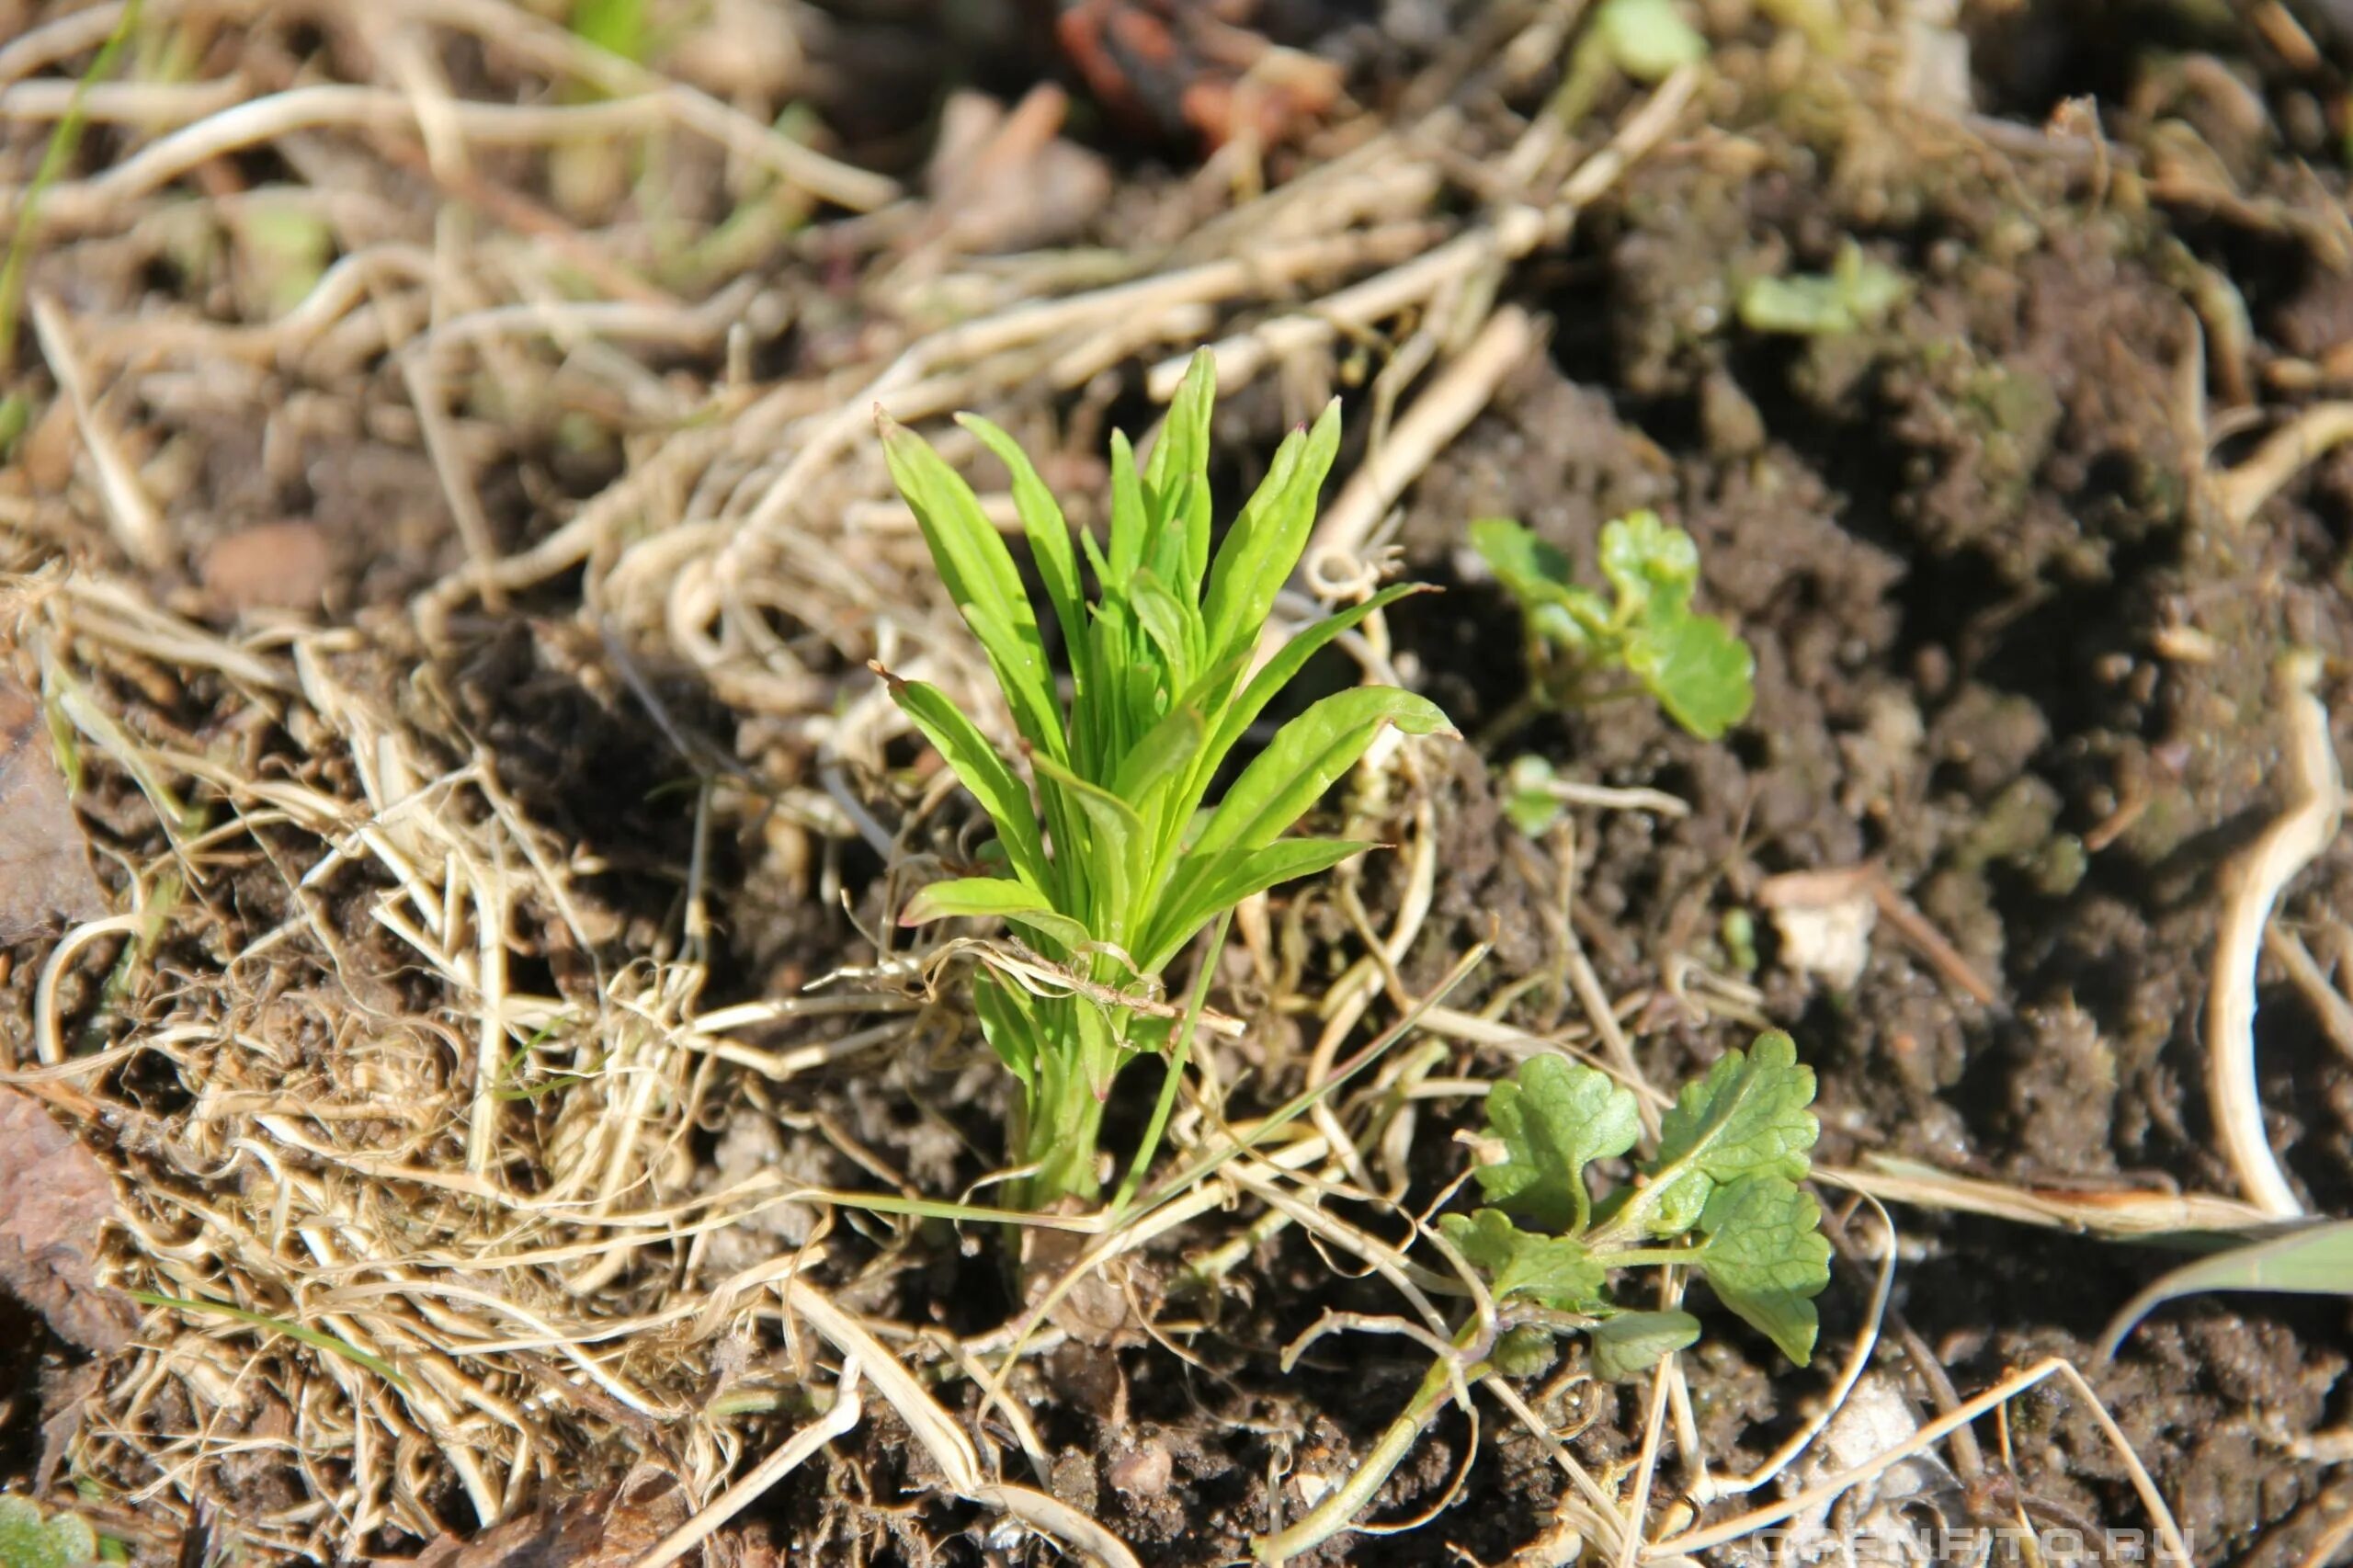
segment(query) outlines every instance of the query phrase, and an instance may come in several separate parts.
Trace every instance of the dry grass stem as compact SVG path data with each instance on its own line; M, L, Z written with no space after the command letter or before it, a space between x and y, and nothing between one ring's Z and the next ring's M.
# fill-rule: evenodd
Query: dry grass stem
M2289 798L2281 813L2226 873L2224 903L2212 960L2206 1019L2209 1105L2222 1148L2246 1198L2268 1215L2291 1218L2304 1212L2270 1146L2258 1092L2255 1036L2256 982L2265 930L2284 887L2334 841L2343 820L2343 790L2326 710L2313 691L2318 676L2318 659L2290 659L2279 673L2278 686L2287 729L2285 777Z

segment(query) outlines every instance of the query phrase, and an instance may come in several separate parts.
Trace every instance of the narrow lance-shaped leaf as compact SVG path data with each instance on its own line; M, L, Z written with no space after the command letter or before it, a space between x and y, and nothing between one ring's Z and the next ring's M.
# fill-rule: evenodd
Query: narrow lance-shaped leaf
M2183 1296L2209 1291L2241 1290L2353 1297L2353 1220L2302 1225L2276 1236L2248 1244L2234 1245L2166 1272L2135 1296L2109 1325L2102 1337L2101 1355L2109 1358L2140 1321L2159 1305Z
M1108 556L1109 575L1104 586L1123 589L1142 561L1150 519L1132 449L1124 434L1115 430L1110 438L1110 463L1111 502Z
M1214 812L1188 859L1208 859L1230 848L1252 848L1270 842L1289 829L1358 760L1381 729L1391 723L1414 735L1450 731L1443 713L1425 698L1391 687L1357 687L1324 698L1286 724L1243 774Z
M1031 757L1042 790L1057 792L1065 803L1065 820L1084 819L1088 839L1081 857L1085 873L1081 881L1091 901L1089 926L1100 939L1125 945L1129 941L1130 897L1133 881L1131 859L1143 829L1140 817L1124 801L1048 758Z
M1140 817L1150 817L1156 792L1185 769L1199 751L1206 727L1199 709L1187 705L1173 709L1139 740L1120 760L1110 788L1113 794L1134 806ZM1157 831L1158 824L1147 822L1147 828Z
M1299 676L1313 656L1376 611L1414 593L1427 591L1422 585L1399 585L1377 592L1363 602L1336 613L1295 633L1230 701L1222 687L1237 676L1248 659L1247 652L1233 653L1204 676L1187 699L1219 716L1196 762L1188 790L1188 812L1196 808L1226 757L1277 694Z
M1043 894L1022 881L972 876L928 884L909 900L901 913L901 925L913 926L945 918L1000 918L1027 927L1068 949L1080 948L1091 938L1083 924L1053 909Z
M1244 899L1284 882L1322 871L1371 847L1369 843L1343 839L1283 839L1249 850L1232 850L1206 860L1185 859L1177 884L1173 887L1140 943L1143 967L1150 972L1167 963L1214 916Z
M1035 618L1009 551L969 487L918 435L884 418L882 426L886 460L895 483L915 514L949 594L987 655L1023 735L1034 746L1060 757L1064 752L1063 717Z
M1287 439L1267 476L1230 529L1211 569L1205 611L1211 656L1216 659L1255 642L1279 592L1299 561L1313 525L1318 494L1336 452L1340 432L1336 399L1303 437L1296 433Z
M1034 1001L986 973L975 977L972 991L976 1012L984 1040L1027 1090L1033 1085L1041 1038Z
M1042 894L1052 884L1029 794L971 721L937 688L924 682L902 681L882 671L894 700L944 758L960 781L978 801L995 825L1015 873Z
M1057 619L1077 686L1084 687L1087 681L1088 624L1077 556L1063 512L1017 441L998 426L975 415L959 415L959 422L995 454L1008 471L1016 508Z

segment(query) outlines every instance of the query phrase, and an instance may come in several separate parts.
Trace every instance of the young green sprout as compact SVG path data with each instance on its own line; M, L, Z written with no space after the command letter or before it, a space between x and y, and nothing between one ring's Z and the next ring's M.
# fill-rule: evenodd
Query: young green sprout
M942 692L923 683L892 680L893 698L983 807L995 827L1004 872L933 883L904 910L907 925L955 916L1001 918L1084 986L1021 988L983 971L973 986L982 1033L1022 1085L1013 1158L1025 1170L1016 1198L1031 1209L1098 1196L1097 1146L1104 1105L1117 1074L1140 1054L1169 1044L1171 1019L1127 1002L1160 995L1162 971L1209 923L1256 892L1324 869L1370 846L1358 841L1283 836L1390 725L1415 735L1449 731L1428 700L1390 687L1359 687L1321 699L1284 725L1210 811L1203 807L1222 767L1267 706L1322 647L1412 587L1394 586L1294 635L1260 667L1256 662L1275 597L1302 555L1340 435L1336 405L1283 442L1264 482L1230 526L1212 560L1208 459L1214 361L1196 357L1147 464L1140 468L1124 437L1112 436L1109 538L1078 537L1097 592L1089 602L1065 517L1017 445L994 424L965 415L961 423L1002 461L1071 674L1066 701L1012 555L967 484L915 434L882 421L889 469L917 519L946 587L981 645L1011 710L1036 792Z
M1471 543L1522 608L1534 689L1512 716L1523 718L1528 708L1576 706L1615 694L1594 689L1596 677L1620 670L1633 676L1681 726L1703 740L1714 740L1746 716L1752 704L1754 660L1748 646L1722 620L1690 608L1699 574L1699 552L1689 535L1643 510L1604 525L1598 559L1611 598L1574 583L1568 558L1515 520L1489 517L1471 524Z
M1554 1337L1583 1335L1593 1376L1614 1381L1639 1377L1701 1336L1701 1320L1680 1308L1626 1305L1656 1299L1654 1287L1636 1291L1623 1276L1633 1270L1686 1269L1704 1279L1718 1301L1802 1367L1810 1361L1819 1329L1814 1300L1827 1285L1830 1252L1816 1199L1802 1187L1819 1128L1812 1105L1816 1082L1786 1033L1759 1035L1748 1051L1728 1051L1665 1112L1654 1149L1633 1165L1632 1178L1597 1195L1590 1168L1631 1154L1643 1131L1636 1096L1598 1071L1553 1055L1535 1056L1490 1091L1476 1179L1483 1204L1438 1221L1452 1262L1480 1277L1485 1301L1463 1317L1449 1353L1434 1362L1405 1406L1376 1437L1355 1470L1281 1530L1254 1541L1254 1556L1270 1565L1310 1551L1352 1526L1457 1391L1485 1376L1532 1377L1550 1366Z

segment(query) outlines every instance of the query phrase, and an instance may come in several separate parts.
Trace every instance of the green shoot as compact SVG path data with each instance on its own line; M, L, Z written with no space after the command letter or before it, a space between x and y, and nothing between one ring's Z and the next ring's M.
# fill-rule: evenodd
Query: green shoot
M1818 1233L1819 1205L1801 1188L1819 1125L1810 1109L1815 1082L1786 1034L1761 1036L1749 1052L1731 1051L1685 1090L1664 1119L1659 1147L1634 1182L1596 1203L1587 1189L1586 1166L1631 1150L1641 1130L1634 1095L1604 1074L1553 1055L1532 1058L1489 1096L1487 1136L1497 1156L1474 1173L1486 1201L1473 1215L1447 1215L1440 1227L1466 1259L1487 1275L1500 1310L1520 1302L1586 1318L1599 1331L1625 1314L1605 1283L1617 1268L1643 1265L1688 1267L1702 1275L1726 1307L1765 1335L1799 1366L1808 1363L1817 1332L1813 1298L1827 1284L1828 1243ZM1597 1365L1639 1371L1672 1347L1670 1327L1690 1344L1699 1325L1679 1314L1640 1314L1645 1321L1608 1329L1595 1343Z
M45 193L64 174L79 147L86 123L85 96L93 85L110 77L127 43L139 31L141 0L129 0L117 23L76 84L64 113L54 128L17 210L15 231L0 267L0 375L13 370L19 313L33 243L40 232L39 209Z
M1617 670L1631 675L1685 730L1713 741L1748 714L1753 699L1753 654L1723 621L1690 608L1698 579L1698 551L1689 535L1643 510L1605 525L1600 540L1600 565L1613 598L1574 584L1568 558L1515 520L1490 517L1472 524L1471 542L1521 607L1528 640L1535 706L1578 707L1610 694L1595 688L1597 679Z
M98 1560L100 1545L97 1536L87 1523L70 1512L60 1511L44 1518L37 1504L21 1494L0 1495L0 1568L74 1568Z
M1363 843L1284 836L1390 724L1415 735L1450 731L1434 704L1393 687L1358 687L1323 699L1284 725L1211 810L1203 810L1219 771L1270 702L1332 639L1413 588L1392 587L1295 635L1261 667L1253 668L1277 592L1302 555L1340 437L1336 405L1287 439L1212 559L1208 465L1214 366L1206 353L1195 359L1148 464L1139 466L1124 436L1113 435L1108 540L1079 535L1096 596L1086 598L1071 528L1026 456L1006 432L971 415L961 421L1009 470L1017 509L1072 674L1066 702L1011 553L967 484L917 436L883 419L886 459L952 597L978 641L1012 712L1036 793L945 693L922 683L892 680L892 696L992 819L1004 873L955 879L924 889L901 915L910 925L949 917L1001 918L1089 992L1044 996L982 974L973 994L983 1034L1023 1087L1014 1158L1026 1171L1017 1197L1033 1210L1098 1196L1097 1145L1102 1108L1117 1074L1140 1053L1167 1047L1171 1019L1127 1003L1161 996L1163 971L1208 924L1259 891L1327 869L1370 846Z
M1638 1377L1700 1337L1701 1321L1681 1309L1630 1309L1613 1279L1630 1268L1684 1267L1703 1277L1719 1301L1802 1366L1809 1363L1819 1328L1813 1299L1828 1285L1829 1243L1819 1232L1820 1206L1802 1187L1817 1134L1813 1072L1798 1064L1790 1037L1775 1031L1721 1059L1665 1112L1655 1152L1637 1164L1634 1180L1596 1199L1587 1167L1631 1153L1643 1132L1635 1095L1599 1072L1552 1055L1535 1057L1490 1092L1477 1181L1485 1202L1471 1213L1444 1215L1438 1229L1456 1257L1483 1278L1494 1312L1468 1315L1404 1408L1372 1444L1358 1469L1283 1531L1253 1542L1257 1560L1273 1564L1308 1551L1349 1528L1456 1391L1487 1375L1534 1376L1550 1364L1549 1339L1571 1332L1586 1336L1593 1375L1608 1381Z
M1868 258L1859 244L1850 238L1843 244L1829 274L1750 279L1741 290L1737 306L1742 324L1753 332L1832 337L1876 326L1910 295L1911 284L1902 272Z
M1710 52L1706 39L1684 17L1673 0L1600 0L1571 55L1561 84L1547 109L1565 126L1574 128L1617 76L1646 84L1660 83L1677 69L1704 61Z

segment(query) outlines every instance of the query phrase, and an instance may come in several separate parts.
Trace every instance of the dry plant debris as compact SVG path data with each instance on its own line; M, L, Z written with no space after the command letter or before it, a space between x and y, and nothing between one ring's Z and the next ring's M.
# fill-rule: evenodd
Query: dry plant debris
M61 1336L90 1351L104 1353L120 1349L131 1341L132 1324L127 1304L102 1289L98 1272L103 1233L115 1210L114 1183L105 1166L56 1122L38 1099L0 1085L0 1285L42 1313Z
M1588 1051L1658 1117L1636 1050L1660 1019L1709 1027L1759 1006L1746 990L1680 983L1612 997L1587 956L1574 841L1557 855L1559 990L1584 1012L1534 1034L1407 980L1438 901L1449 809L1415 754L1377 749L1345 806L1352 833L1396 839L1401 887L1238 915L1254 966L1295 989L1311 915L1361 943L1312 1010L1276 1014L1302 1035L1302 1095L1258 1119L1229 1120L1228 1079L1190 1083L1169 1124L1178 1168L1125 1216L1057 1216L1076 1256L1007 1326L965 1339L875 1310L925 1215L1001 1216L946 1203L838 1125L819 1131L873 1180L849 1193L767 1164L714 1187L697 1180L697 1141L739 1110L772 1117L802 1079L928 1055L958 1034L939 983L970 952L882 927L829 983L710 1003L712 846L744 829L807 909L856 902L852 857L879 855L893 898L959 849L944 779L908 779L909 733L866 661L936 684L994 740L1012 733L867 432L873 405L912 424L976 406L1040 451L1090 448L1142 358L1165 403L1194 343L1212 339L1222 389L1294 417L1364 379L1376 435L1313 551L1306 589L1360 603L1426 472L1540 355L1547 324L1502 285L1654 153L1738 162L1741 138L1693 130L1708 72L1686 62L1606 127L1502 108L1529 56L1558 57L1574 7L1506 6L1414 85L1394 121L1349 120L1260 165L1245 138L1117 245L995 253L1065 235L1097 172L1058 140L1051 96L967 119L921 199L771 124L813 69L797 34L638 64L500 0L289 8L146 0L188 79L97 83L85 100L107 134L42 205L33 272L38 443L0 487L0 554L28 575L8 607L87 772L81 803L124 869L120 897L42 895L78 926L47 955L31 1059L4 1078L69 1123L122 1204L93 1275L149 1302L137 1343L108 1360L71 1453L75 1474L154 1518L239 1499L222 1531L249 1552L335 1557L516 1521L445 1556L570 1540L599 1496L633 1507L628 1453L670 1456L631 1532L654 1561L684 1561L788 1475L836 1501L864 1481L848 1437L887 1404L921 1454L918 1483L976 1504L996 1550L1032 1529L1115 1565L1133 1559L1108 1529L1057 1496L1028 1390L1063 1300L1246 1200L1195 1268L1212 1294L1288 1229L1443 1327L1429 1274L1382 1234L1438 1102L1483 1093L1412 1033L1518 1056ZM1878 1296L1824 1407L1764 1466L1729 1476L1699 1439L1695 1365L1661 1358L1617 1460L1596 1469L1563 1436L1563 1387L1482 1381L1563 1487L1547 1540L1623 1562L1673 1561L1826 1507L2047 1381L2092 1394L2070 1367L2040 1360L1909 1428L1889 1452L1807 1454L1872 1360L1895 1257L1891 1233ZM460 676L472 662L539 675L565 659L583 685L651 719L690 780L696 842L662 914L607 906L600 851L543 818ZM109 4L40 13L0 51L0 86L18 147L67 113L76 71L130 13ZM2098 1202L1884 1168L1854 1184L1919 1200L2094 1225ZM2287 433L2223 487L2232 516L2250 515L2336 432L2323 422ZM666 706L667 671L689 671L738 724L732 753ZM267 551L295 474L324 555ZM1371 681L1394 682L1396 648L1375 617L1340 646ZM1790 1471L1798 1494L1732 1517L1693 1513ZM999 191L1067 179L1069 211L991 210ZM2131 1192L2119 1229L2211 1207ZM2110 1421L2120 1468L2168 1533L2165 1506ZM273 483L237 493L200 474L212 457ZM60 793L43 843L84 840ZM329 606L331 623L271 618L284 601ZM947 433L941 457L969 472L977 449Z
M0 676L0 943L12 944L59 920L93 920L108 913L107 895L91 869L88 843L73 812L67 780L58 765L40 697L14 681Z

